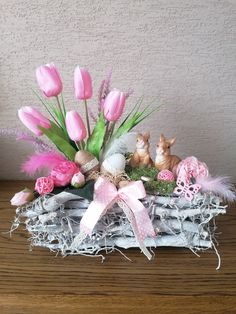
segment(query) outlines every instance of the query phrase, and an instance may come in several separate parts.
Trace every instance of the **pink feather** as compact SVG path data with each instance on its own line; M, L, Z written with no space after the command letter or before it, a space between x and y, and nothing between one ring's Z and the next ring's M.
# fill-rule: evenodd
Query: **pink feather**
M43 168L47 168L49 171L60 163L67 160L62 155L56 152L44 152L42 153L36 153L29 157L29 159L24 162L21 167L22 172L24 172L31 176L35 174L38 171L42 170Z
M236 200L236 196L235 189L234 185L230 182L228 177L213 177L209 176L207 177L200 177L196 178L196 183L201 185L201 190L204 192L211 192L221 197L225 200L229 202L232 202Z

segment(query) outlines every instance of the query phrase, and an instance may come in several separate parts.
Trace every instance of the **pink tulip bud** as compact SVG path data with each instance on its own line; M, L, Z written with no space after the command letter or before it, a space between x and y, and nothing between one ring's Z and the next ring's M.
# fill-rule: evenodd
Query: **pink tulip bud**
M26 204L34 199L34 195L32 191L26 188L25 189L15 194L13 198L11 200L11 205L16 206L22 206Z
M71 185L75 187L75 188L79 188L85 185L85 176L80 172L78 172L74 174L71 180Z
M117 121L121 116L123 112L125 104L126 98L124 93L118 90L112 90L107 96L105 99L103 106L104 115L107 120L110 121Z
M86 135L86 129L83 121L79 114L75 111L69 111L71 112L67 112L65 121L68 134L71 140L76 141L76 142L85 139Z
M44 133L38 128L40 126L44 128L49 129L51 126L49 120L46 118L37 110L36 109L29 106L24 106L18 110L18 114L19 118L24 125L31 131L38 136L40 136Z
M61 93L62 89L62 83L60 75L56 67L53 63L51 63L38 67L36 70L36 77L39 87L42 91L46 97L50 97L57 96Z
M88 99L92 97L92 82L91 77L88 71L85 69L78 66L75 68L74 75L74 85L75 95L76 99L80 100L84 100Z

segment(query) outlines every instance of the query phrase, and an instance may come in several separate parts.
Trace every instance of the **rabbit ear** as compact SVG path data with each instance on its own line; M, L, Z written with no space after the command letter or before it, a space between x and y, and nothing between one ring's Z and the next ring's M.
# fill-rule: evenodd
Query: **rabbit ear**
M169 142L171 146L174 145L175 141L176 143L176 137L172 138L167 141Z
M147 142L149 140L150 136L150 132L146 132L144 134L143 132L143 137Z
M162 142L166 141L165 140L165 138L163 134L161 133L159 141Z

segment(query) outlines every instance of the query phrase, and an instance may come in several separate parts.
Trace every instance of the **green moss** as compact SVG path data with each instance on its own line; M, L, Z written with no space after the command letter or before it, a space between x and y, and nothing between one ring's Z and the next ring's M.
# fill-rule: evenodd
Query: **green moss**
M174 182L168 182L157 180L158 181L154 181L144 182L144 184L146 191L153 193L157 193L161 195L171 195L173 192L176 185L176 183Z
M126 167L126 172L131 179L134 180L140 180L141 176L144 176L149 177L153 180L155 180L157 175L158 171L157 169L153 167L151 168L146 168L142 167L132 168L129 166Z
M151 181L144 182L144 185L147 192L160 194L163 195L168 195L172 194L176 184L175 182L168 182L162 181L155 179L157 178L158 170L155 168L132 168L129 166L126 167L126 172L129 177L133 180L140 180L142 176L148 177L151 178Z

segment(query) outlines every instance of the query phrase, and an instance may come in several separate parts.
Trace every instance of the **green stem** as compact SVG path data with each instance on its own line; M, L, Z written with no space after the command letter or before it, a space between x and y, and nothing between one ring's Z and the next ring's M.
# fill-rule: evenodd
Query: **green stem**
M112 122L111 126L109 131L108 140L109 141L113 134L115 127L115 123L117 122Z
M107 140L109 133L109 129L110 123L108 120L106 127L104 138L103 145L104 148L106 146Z
M78 142L75 141L76 146L78 150L79 150L83 149L81 148L81 144L82 143Z
M65 119L61 106L59 99L59 98L57 95L56 98L58 106L59 109L62 117L63 122L65 125Z
M86 121L87 125L88 137L90 137L91 133L90 129L89 116L88 111L87 100L86 99L84 100L86 115Z
M64 115L65 116L66 116L66 112L64 100L63 94L61 92L61 98L62 104Z
M45 108L46 110L57 125L60 127L60 124L59 126L58 122L52 113L48 108L45 102L44 101L33 88L32 90L33 92L41 102Z

